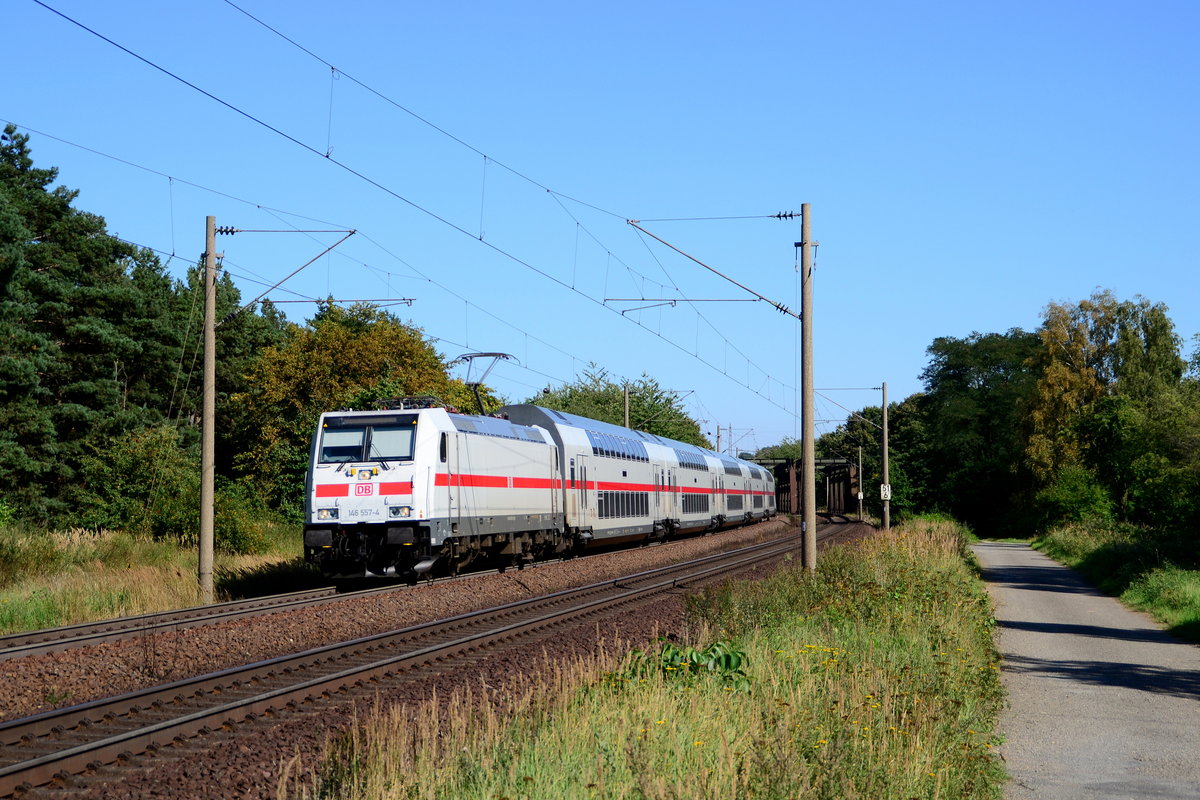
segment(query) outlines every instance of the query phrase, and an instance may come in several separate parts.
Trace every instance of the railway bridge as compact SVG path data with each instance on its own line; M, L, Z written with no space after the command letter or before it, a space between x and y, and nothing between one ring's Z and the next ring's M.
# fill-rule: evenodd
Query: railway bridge
M816 481L816 507L832 515L856 515L858 511L858 493L862 490L857 466L848 460L841 457L815 460L815 466L818 473ZM802 510L800 485L801 463L799 459L777 458L762 458L749 460L772 471L776 482L776 507L779 512L800 514Z

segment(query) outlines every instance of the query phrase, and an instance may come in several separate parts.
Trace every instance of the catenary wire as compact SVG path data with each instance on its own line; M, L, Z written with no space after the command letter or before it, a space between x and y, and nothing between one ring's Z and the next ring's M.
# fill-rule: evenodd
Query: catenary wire
M708 366L784 412L798 417L798 411L787 408L738 380L728 373L650 328L608 307L602 302L574 288L524 259L486 240L480 240L464 228L401 194L345 163L326 154L245 111L201 88L39 0L32 0L38 5L157 70L303 149L332 163L348 173L461 234L479 242L493 251L603 308L637 325L656 337ZM553 191L553 195L575 200L567 196ZM588 204L582 203L605 213L612 213Z

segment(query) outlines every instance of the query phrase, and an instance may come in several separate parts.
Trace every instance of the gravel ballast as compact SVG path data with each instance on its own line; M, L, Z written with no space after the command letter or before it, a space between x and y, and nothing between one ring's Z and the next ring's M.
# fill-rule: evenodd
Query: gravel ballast
M773 520L736 531L568 561L543 564L514 573L482 575L419 586L381 596L351 599L311 609L270 615L5 663L9 691L1 702L7 718L50 708L46 700L69 695L70 704L194 675L511 602L739 547L796 530L782 520ZM506 690L506 677L528 672L534 664L592 655L601 644L611 647L645 646L659 636L681 632L684 626L684 589L637 608L637 613L619 612L540 638L531 638L476 658L469 668L456 666L424 672L420 683L374 688L324 703L317 714L300 713L250 722L165 751L157 757L136 757L136 769L111 773L107 768L67 789L37 789L29 798L64 796L113 799L218 797L271 798L281 796L279 782L290 761L293 773L306 775L321 762L328 740L357 720L377 710L481 686L501 697ZM846 525L838 540L864 535L872 529L863 525ZM744 577L767 575L774 566L751 569Z

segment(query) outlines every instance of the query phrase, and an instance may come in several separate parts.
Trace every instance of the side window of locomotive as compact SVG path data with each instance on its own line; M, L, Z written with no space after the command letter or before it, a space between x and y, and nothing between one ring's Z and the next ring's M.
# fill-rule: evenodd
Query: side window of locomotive
M411 460L413 455L413 446L415 426L409 425L394 427L375 426L372 430L370 449L370 460Z
M448 459L448 434L444 432L440 434L439 453L439 459L441 463L446 463Z
M361 460L366 431L366 428L341 428L339 429L326 429L322 432L320 454L320 463L343 463Z

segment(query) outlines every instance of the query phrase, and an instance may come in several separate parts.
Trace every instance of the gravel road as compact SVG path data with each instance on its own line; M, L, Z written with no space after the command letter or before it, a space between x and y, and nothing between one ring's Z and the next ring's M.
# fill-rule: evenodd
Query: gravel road
M1011 777L1004 794L1006 800L1107 800L1111 798L1200 798L1200 647L1172 638L1155 621L1088 586L1076 573L1022 544L986 542L973 546L995 604L1003 682L1009 691L1009 705L999 726L1006 739L1001 751Z

